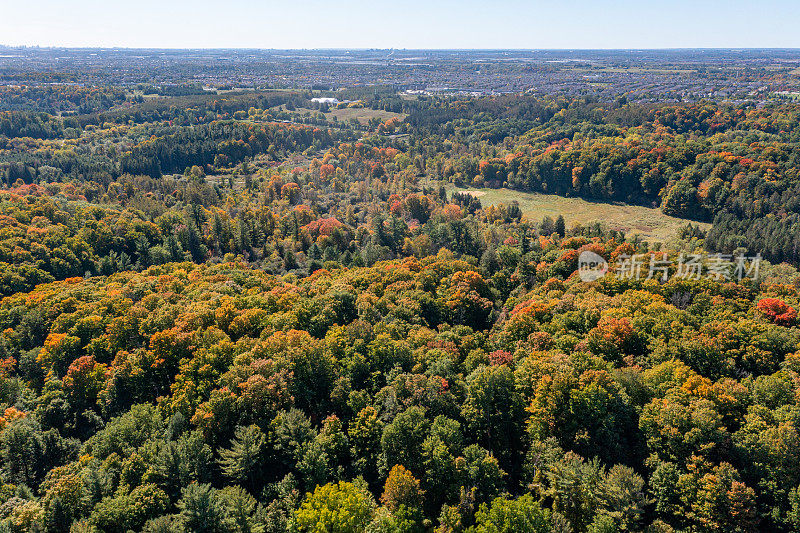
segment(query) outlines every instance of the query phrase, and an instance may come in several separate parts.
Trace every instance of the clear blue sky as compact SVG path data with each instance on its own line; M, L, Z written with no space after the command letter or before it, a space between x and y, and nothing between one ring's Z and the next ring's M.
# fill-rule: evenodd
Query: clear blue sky
M800 3L796 0L664 0L550 1L530 0L455 0L341 1L149 0L0 0L0 43L9 45L204 48L222 47L249 48L655 48L684 47L800 47Z

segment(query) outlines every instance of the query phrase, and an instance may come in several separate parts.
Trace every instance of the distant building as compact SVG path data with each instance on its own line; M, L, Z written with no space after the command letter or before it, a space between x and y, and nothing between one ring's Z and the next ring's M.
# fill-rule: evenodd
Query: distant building
M338 99L330 97L322 97L318 98L312 98L311 101L314 102L322 104L334 105L338 105L340 102Z

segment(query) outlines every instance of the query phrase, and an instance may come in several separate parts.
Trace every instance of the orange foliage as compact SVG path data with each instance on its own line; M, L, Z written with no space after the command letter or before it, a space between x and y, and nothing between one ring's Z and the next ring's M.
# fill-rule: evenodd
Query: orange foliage
M757 309L777 324L786 326L790 326L794 324L797 318L797 311L780 299L774 298L766 298L759 301L757 305Z
M7 425L17 419L25 418L26 413L19 410L14 407L9 407L5 409L2 417L0 417L0 430L4 429Z

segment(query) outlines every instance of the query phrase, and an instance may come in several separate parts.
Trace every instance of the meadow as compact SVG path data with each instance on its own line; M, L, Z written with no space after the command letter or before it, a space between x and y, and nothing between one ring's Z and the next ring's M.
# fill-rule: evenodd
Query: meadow
M334 116L338 122L349 122L354 119L363 125L367 125L371 120L376 118L383 122L396 118L403 121L407 115L402 113L396 113L388 111L371 109L365 107L361 108L357 107L347 107L339 109L333 106L329 111L322 113L325 117L326 121L333 121ZM318 115L320 112L314 109L297 107L292 113L299 116L310 115ZM285 106L279 106L277 109L284 112L288 111Z
M606 228L625 232L626 236L637 235L650 242L665 241L677 235L681 227L685 226L689 220L666 215L657 207L651 207L614 202L597 201L574 197L567 197L551 194L524 192L504 188L498 189L466 189L450 186L448 192L466 192L478 197L484 207L491 205L508 204L516 200L528 220L539 222L545 215L555 219L559 214L564 216L567 228L576 223L586 225L600 221ZM699 223L702 230L708 230L710 223Z

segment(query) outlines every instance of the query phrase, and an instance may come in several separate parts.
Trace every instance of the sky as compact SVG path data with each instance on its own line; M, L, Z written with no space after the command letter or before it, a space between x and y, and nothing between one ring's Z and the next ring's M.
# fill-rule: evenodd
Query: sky
M770 48L800 48L800 2L796 0L662 0L612 0L600 1L578 0L482 0L311 1L179 0L0 0L0 45L92 47L237 48L496 48L532 49L551 48Z

